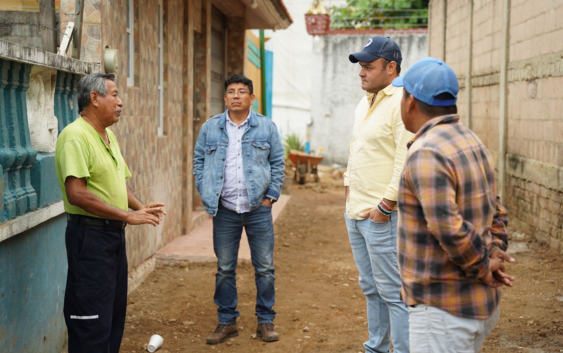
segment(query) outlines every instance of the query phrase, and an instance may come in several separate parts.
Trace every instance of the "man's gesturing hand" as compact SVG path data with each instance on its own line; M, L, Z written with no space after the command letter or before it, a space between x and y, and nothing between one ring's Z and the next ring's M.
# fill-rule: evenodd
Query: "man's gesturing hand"
M148 209L159 208L160 210L157 215L158 216L160 221L162 220L164 215L167 215L167 213L161 208L165 206L165 204L161 203L150 203L145 205L141 208L141 210Z
M155 207L153 208L144 208L140 210L136 211L132 211L127 213L127 218L126 222L131 225L135 225L150 224L154 226L158 225L162 218L162 214L164 211L159 207Z

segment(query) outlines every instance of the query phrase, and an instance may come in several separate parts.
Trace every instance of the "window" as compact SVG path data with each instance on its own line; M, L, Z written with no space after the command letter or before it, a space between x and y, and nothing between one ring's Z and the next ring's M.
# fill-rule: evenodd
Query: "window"
M164 64L163 51L164 47L163 38L163 5L162 0L159 0L158 9L158 135L160 136L164 135L164 82L163 78Z
M127 0L127 86L134 86L135 84L134 71L135 61L134 20L134 7L133 0Z

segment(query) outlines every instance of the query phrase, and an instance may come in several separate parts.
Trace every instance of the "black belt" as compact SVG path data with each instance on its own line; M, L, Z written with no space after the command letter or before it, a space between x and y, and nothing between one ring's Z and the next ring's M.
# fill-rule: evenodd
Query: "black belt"
M67 214L67 220L71 223L75 223L87 226L103 227L117 229L122 229L126 227L127 223L121 221L97 218L81 215Z

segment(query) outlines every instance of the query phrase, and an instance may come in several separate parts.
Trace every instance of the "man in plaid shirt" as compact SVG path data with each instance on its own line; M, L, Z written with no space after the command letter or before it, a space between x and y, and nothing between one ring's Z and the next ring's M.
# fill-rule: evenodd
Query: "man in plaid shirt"
M408 146L409 150L399 189L398 257L402 281L402 299L409 308L409 326L411 353L478 352L484 339L492 330L499 317L500 285L512 286L514 278L505 274L503 261L515 262L504 252L507 248L506 211L497 200L493 163L486 148L476 135L461 123L457 114L456 101L459 88L456 74L442 61L427 57L415 64L404 77L398 77L392 82L395 87L405 87L400 109L406 130L416 134Z

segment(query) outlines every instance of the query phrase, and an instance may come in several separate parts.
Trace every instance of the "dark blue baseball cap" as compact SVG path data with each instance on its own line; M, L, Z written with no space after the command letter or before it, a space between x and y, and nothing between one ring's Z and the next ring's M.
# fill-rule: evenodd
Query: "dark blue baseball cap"
M402 61L401 51L398 44L388 37L377 36L370 39L366 44L361 52L354 53L349 55L349 59L352 63L365 62L371 62L380 58L384 58L389 61L395 61L399 67Z
M457 76L454 72L447 64L440 60L429 57L419 61L412 66L404 76L395 78L391 84L396 87L403 87L418 100L432 106L452 106L456 104L459 87ZM436 99L437 95L449 93L454 98L450 99Z

